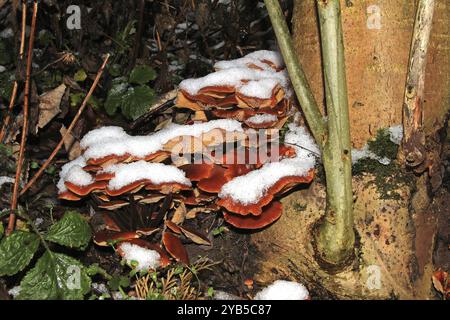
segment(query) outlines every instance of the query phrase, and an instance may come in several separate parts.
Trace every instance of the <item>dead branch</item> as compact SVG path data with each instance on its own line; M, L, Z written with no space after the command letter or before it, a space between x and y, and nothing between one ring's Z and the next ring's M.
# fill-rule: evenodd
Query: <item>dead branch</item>
M417 10L410 52L409 63L404 97L403 110L403 127L404 133L401 150L399 154L400 159L404 161L407 166L416 167L425 161L426 157L425 144L425 137L423 131L423 106L427 50L431 31L435 0L419 0Z

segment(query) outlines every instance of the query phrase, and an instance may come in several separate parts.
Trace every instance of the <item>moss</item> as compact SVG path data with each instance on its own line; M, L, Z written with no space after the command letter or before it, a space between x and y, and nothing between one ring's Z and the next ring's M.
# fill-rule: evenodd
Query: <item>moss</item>
M372 183L374 183L382 199L392 199L397 200L401 198L400 194L396 191L401 186L406 186L411 189L414 188L414 179L412 175L404 171L395 161L397 154L398 146L391 141L389 131L385 129L378 130L375 140L368 141L369 150L381 158L388 158L392 162L388 165L384 165L374 159L361 159L352 166L353 175L356 176L366 173L371 173L374 177Z
M297 212L302 212L306 210L307 208L307 204L304 204L297 202L293 205L293 209Z
M385 157L391 160L393 160L396 158L398 150L398 146L391 141L389 132L387 128L383 128L378 130L375 140L368 141L369 150L381 158Z

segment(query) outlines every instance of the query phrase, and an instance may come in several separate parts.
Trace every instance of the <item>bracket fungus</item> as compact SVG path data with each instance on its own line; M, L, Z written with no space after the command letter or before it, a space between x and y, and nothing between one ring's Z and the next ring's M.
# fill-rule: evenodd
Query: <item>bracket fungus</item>
M282 205L278 198L296 185L308 183L313 179L316 155L320 152L306 129L292 123L286 125L287 118L294 114L294 102L289 80L280 54L270 51L257 51L239 59L215 63L216 71L202 78L184 80L180 84L175 107L196 111L185 124L172 124L150 135L132 136L119 127L108 126L89 131L80 142L82 156L62 166L58 183L59 199L77 201L90 194L103 219L104 228L96 232L94 240L97 245L114 245L119 248L118 252L128 260L124 247L137 254L154 249L159 255L161 265L166 265L171 259L186 264L190 261L184 244L188 242L206 246L211 245L211 235L199 230L193 219L198 215L219 212L230 225L242 229L261 229L276 221L282 215ZM284 141L280 142L279 130L284 127ZM145 268L156 266L143 258Z

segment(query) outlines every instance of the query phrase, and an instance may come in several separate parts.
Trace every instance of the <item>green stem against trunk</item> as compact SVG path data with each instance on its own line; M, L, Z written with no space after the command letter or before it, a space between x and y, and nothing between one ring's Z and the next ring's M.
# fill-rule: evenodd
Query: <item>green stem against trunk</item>
M325 171L327 187L327 211L324 221L319 227L316 237L316 243L319 257L326 262L336 266L352 256L354 245L352 188L351 157L351 145L345 64L342 26L339 0L317 0L320 26L325 89L328 117L328 140L323 149L323 162Z
M328 118L327 126L324 122L305 75L295 53L289 31L280 7L278 0L264 0L285 62L294 88L307 121L316 141L321 148L327 186L327 210L324 220L317 230L316 239L317 253L320 260L334 266L339 266L352 257L354 242L351 173L351 147L345 67L344 51L342 27L340 17L340 7L339 0L317 0L320 22Z
M278 0L264 0L267 9L277 38L279 47L282 54L289 73L292 84L311 131L321 150L327 139L327 130L322 116L316 101L311 90L305 74L297 58L293 45L289 30L280 6Z

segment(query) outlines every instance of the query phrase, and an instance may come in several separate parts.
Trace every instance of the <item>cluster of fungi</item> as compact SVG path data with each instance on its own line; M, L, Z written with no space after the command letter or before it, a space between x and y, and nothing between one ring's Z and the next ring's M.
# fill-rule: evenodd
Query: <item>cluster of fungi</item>
M183 243L189 241L202 245L211 245L210 239L206 232L198 230L186 223L201 214L221 213L225 222L239 229L258 229L268 226L281 216L283 208L278 198L297 185L311 182L314 171L314 162L305 158L305 152L296 143L295 133L281 143L277 133L293 113L293 101L289 81L281 57L273 51L257 51L239 59L215 63L216 71L202 78L184 80L180 84L175 107L194 110L188 123L183 125L173 124L148 136L130 136L120 127L103 127L90 132L81 140L82 156L63 166L58 185L60 199L76 201L90 194L102 214L105 228L95 233L94 242L99 245L116 244L121 255L120 244L126 242L157 251L160 255L161 267L170 264L170 257L182 263L189 264L189 258ZM253 138L258 129L257 139ZM310 164L301 166L305 161Z

